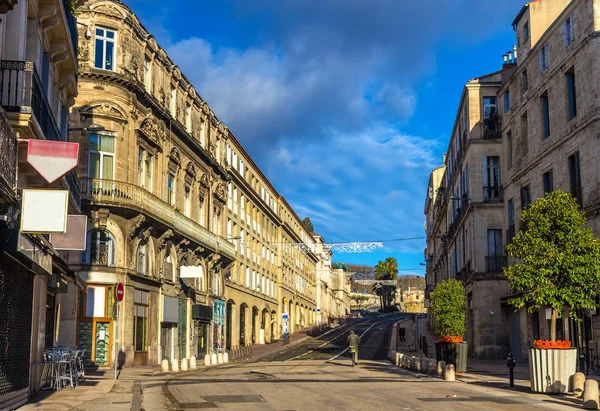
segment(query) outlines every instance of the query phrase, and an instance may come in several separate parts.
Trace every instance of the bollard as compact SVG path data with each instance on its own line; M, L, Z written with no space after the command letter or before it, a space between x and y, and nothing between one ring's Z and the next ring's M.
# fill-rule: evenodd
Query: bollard
M436 375L437 371L437 361L434 359L430 359L429 362L429 373L433 375Z
M173 359L171 364L172 366L172 371L174 372L178 372L179 370L179 363L177 359Z
M421 372L426 374L429 373L429 362L428 358L421 358L420 361L420 370Z
M163 359L161 363L161 372L168 372L169 370L169 363L167 359Z
M396 356L395 362L396 366L401 366L403 355L402 353L397 353Z
M183 358L181 361L181 371L187 371L188 369L188 362L187 358Z
M415 357L414 358L414 371L420 372L421 370L421 363L419 358Z
M585 409L598 410L599 404L598 405L599 399L599 389L597 380L587 379L584 384L583 401L583 408Z
M223 361L224 363L228 363L229 361L229 354L226 352L224 352L223 355Z
M204 358L204 365L206 366L210 366L211 364L211 356L208 354L206 354Z
M509 369L509 377L510 387L514 387L514 368L516 365L516 358L512 356L512 353L509 353L507 357L507 366Z
M455 369L453 364L448 364L446 367L445 377L445 381L455 381Z
M197 368L196 358L195 356L191 356L190 361L189 368L193 370Z
M578 372L572 376L572 389L573 395L578 396L576 397L581 397L584 391L584 386L586 379L585 375L581 372Z
M213 365L217 364L217 354L215 353L214 352L211 356L211 365Z
M223 364L223 353L218 353L217 356L217 364Z
M437 374L438 376L443 378L445 375L446 367L446 363L443 361L439 361L437 367Z

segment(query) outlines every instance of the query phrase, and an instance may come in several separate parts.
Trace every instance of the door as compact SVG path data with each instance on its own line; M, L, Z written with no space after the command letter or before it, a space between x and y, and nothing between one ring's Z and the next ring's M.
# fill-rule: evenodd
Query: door
M110 343L110 337L111 331L110 322L96 322L95 333L95 362L94 360L96 366L109 366L109 357L111 344Z
M231 350L232 331L232 311L233 304L231 303L227 303L226 316L226 348L227 350Z
M240 324L239 330L240 334L240 340L239 345L244 347L245 343L245 321L246 313L245 315L246 308L243 304L240 308L240 318L239 316Z
M163 360L165 359L171 362L173 358L173 324L161 324L161 359Z

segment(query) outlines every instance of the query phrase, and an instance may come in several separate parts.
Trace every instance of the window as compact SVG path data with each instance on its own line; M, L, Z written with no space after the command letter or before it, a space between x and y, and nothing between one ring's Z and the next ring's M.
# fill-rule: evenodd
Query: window
M488 229L488 247L487 268L486 266L488 272L498 272L502 270L503 264L502 230L498 229Z
M508 208L507 212L508 222L507 243L510 243L515 234L515 219L514 206L514 202L513 198L512 198L508 200Z
M527 70L524 70L522 73L521 77L522 79L522 91L524 95L528 90L528 77Z
M574 16L570 15L569 16L563 24L564 36L564 43L565 47L569 46L574 40L574 34L573 17Z
M205 225L204 200L201 196L199 203L199 224L204 227Z
M168 204L174 206L175 204L175 174L173 171L169 171L168 178L167 196L167 200Z
M144 184L145 189L151 192L152 192L152 159L153 157L149 155L146 155L145 162L145 172L146 176L145 185Z
M507 89L504 94L503 97L503 109L505 113L509 111L510 109L510 93L508 89Z
M149 292L135 289L134 294L134 323L133 342L135 351L147 351L148 324L149 298Z
M568 119L573 119L577 115L576 96L576 86L574 70L572 69L565 74L567 93L567 99Z
M508 154L507 152L508 158L508 167L509 171L512 168L513 164L513 140L511 131L509 130L507 133L507 146Z
M137 274L148 275L148 244L140 244L137 251L136 258L136 264Z
M521 151L523 158L528 152L528 117L527 112L524 112L521 117L520 131L520 135L519 137L520 141L518 145L520 145Z
M497 201L501 200L501 187L500 164L500 160L498 156L483 156L484 196L484 201Z
M484 138L495 138L497 134L499 127L498 123L497 102L495 97L487 97L483 99L483 116L484 134Z
M525 22L523 26L523 41L528 41L529 39L529 26L528 22Z
M89 175L90 178L96 178L113 180L114 174L115 136L102 135L93 133L90 134Z
M115 240L110 232L103 230L93 230L88 233L87 245L88 243L87 250L83 253L85 257L83 260L83 264L95 265L99 265L113 267L115 266Z
M548 45L544 44L540 50L540 70L541 72L545 72L548 68Z
M192 132L192 127L191 110L191 106L192 105L188 104L186 106L186 131L191 134Z
M528 185L521 188L521 209L524 210L529 205L531 201L530 196L530 190L529 185Z
M200 143L202 147L206 148L206 122L203 120L202 119L200 126Z
M175 119L176 115L176 103L177 91L175 87L174 86L171 90L170 105L170 113Z
M548 94L546 91L540 98L541 105L542 123L542 131L543 139L549 138L550 134L550 130L549 107Z
M553 171L552 169L543 174L543 183L544 195L545 195L553 191Z
M191 204L190 193L191 189L189 184L185 184L184 201L184 214L187 218L191 216Z
M138 169L137 175L138 173L138 186L143 187L144 185L144 151L140 146L138 149L138 159L137 163Z
M144 85L146 89L147 92L151 92L152 82L152 63L150 59L146 58L144 62Z
M114 71L115 67L114 63L116 59L116 31L111 30L98 27L95 31L95 67L99 69L110 70Z
M578 150L572 155L568 157L569 181L570 191L574 198L576 198L580 205L582 205L581 181L580 170L580 158Z

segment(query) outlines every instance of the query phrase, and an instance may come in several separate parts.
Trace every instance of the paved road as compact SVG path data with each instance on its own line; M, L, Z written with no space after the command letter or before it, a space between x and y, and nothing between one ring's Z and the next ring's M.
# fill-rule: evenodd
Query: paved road
M436 378L418 375L392 366L386 359L392 323L398 319L394 316L359 320L307 341L287 351L283 351L254 363L231 364L198 372L185 374L164 384L159 382L142 382L142 409L147 411L162 410L189 410L212 409L245 410L278 410L282 411L301 410L441 410L553 410L566 409L564 402L556 397L535 395L459 382L446 382ZM352 368L348 357L344 355L346 336L351 329L362 335L359 366Z

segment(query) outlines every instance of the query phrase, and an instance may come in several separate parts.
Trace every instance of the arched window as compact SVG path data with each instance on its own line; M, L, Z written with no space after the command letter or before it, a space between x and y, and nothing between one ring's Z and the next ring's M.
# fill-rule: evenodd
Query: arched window
M137 251L136 260L137 273L143 275L148 275L148 247L147 243L145 244L140 244Z
M92 230L88 232L87 241L87 249L84 254L83 262L84 264L93 265L97 265L113 267L115 266L115 242L114 238L110 232L105 230Z

